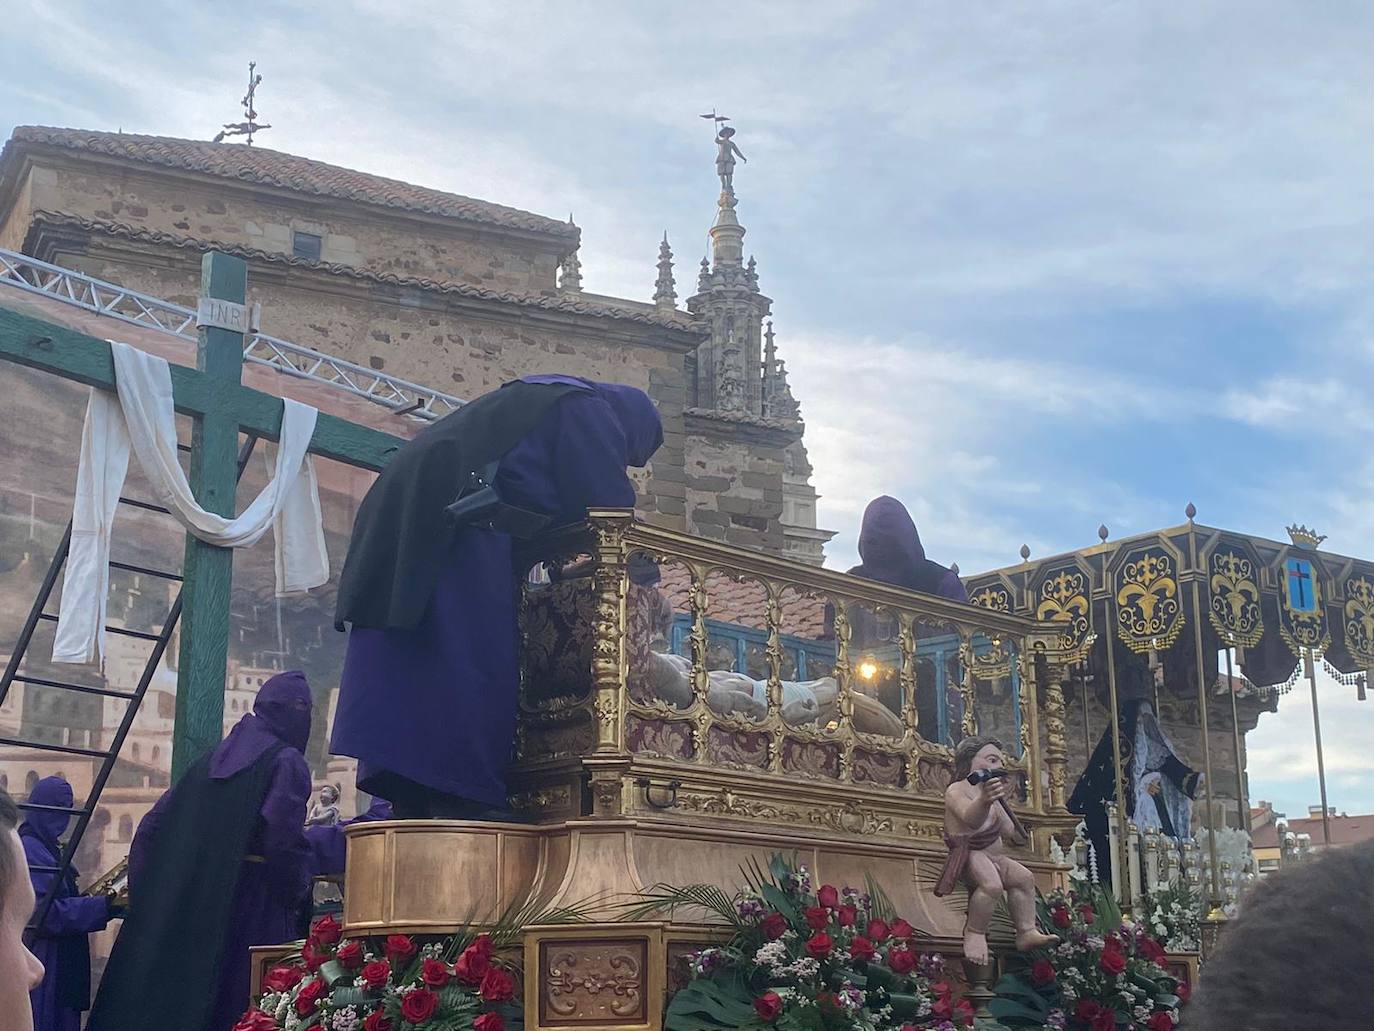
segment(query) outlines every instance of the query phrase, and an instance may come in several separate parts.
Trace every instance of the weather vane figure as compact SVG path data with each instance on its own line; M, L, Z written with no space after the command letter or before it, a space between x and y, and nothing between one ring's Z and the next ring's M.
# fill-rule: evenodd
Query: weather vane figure
M250 61L248 89L241 102L245 112L246 120L239 123L225 123L222 130L214 138L213 142L218 143L223 141L227 136L245 135L247 145L252 146L252 137L255 132L272 128L269 124L260 124L256 123L257 113L254 108L254 99L257 86L262 82L262 76L255 73L256 63Z
M733 185L733 173L737 158L747 164L747 158L733 141L736 130L725 123L729 121L729 117L718 115L714 110L708 114L703 114L699 117L711 120L717 130L715 139L718 149L716 163L717 173L721 180L722 192L733 200L734 196Z

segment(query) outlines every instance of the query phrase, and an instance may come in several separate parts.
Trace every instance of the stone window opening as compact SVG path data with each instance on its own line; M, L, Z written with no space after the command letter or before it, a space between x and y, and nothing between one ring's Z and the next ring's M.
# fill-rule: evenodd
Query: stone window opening
M292 238L292 248L294 257L317 262L321 260L322 237L320 235L298 231L293 231Z

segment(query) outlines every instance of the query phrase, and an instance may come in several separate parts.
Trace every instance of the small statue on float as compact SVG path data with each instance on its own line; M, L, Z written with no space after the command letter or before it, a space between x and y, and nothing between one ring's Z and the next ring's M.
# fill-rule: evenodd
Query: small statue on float
M334 826L340 822L340 812L338 806L340 790L337 784L325 784L320 791L318 800L312 807L305 824L307 827L322 826Z
M1060 938L1041 932L1036 925L1036 888L1032 872L1003 851L1004 836L1020 844L1029 840L1029 836L1006 802L1011 790L1010 772L1004 767L1001 743L990 737L976 736L963 739L955 749L953 780L945 792L945 840L951 851L934 892L936 896L947 896L961 880L969 889L968 913L964 933L964 958L980 966L991 961L986 935L999 899L1005 891L1019 952L1056 945Z

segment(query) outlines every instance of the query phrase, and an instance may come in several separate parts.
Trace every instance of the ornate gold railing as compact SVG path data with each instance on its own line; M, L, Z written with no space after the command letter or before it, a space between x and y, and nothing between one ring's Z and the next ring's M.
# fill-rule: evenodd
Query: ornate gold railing
M909 836L938 836L938 809L950 777L953 743L970 733L993 733L1002 740L1021 785L1019 807L1031 820L1063 812L1065 749L1062 693L1045 660L1059 644L1055 627L1010 614L924 595L638 523L628 511L596 511L586 525L537 542L522 555L522 566L554 570L552 583L525 579L521 603L523 675L512 804L554 818L576 815L700 815L805 820L824 829Z

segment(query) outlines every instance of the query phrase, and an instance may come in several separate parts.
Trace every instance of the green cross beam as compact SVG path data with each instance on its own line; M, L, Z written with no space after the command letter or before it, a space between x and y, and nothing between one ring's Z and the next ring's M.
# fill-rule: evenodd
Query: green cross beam
M190 484L198 503L208 511L232 518L235 499L237 446L240 431L275 441L280 437L282 399L242 385L243 333L223 328L201 328L198 337L196 369L171 365L175 409L193 417ZM174 778L221 739L230 619L232 550L206 544L187 533L185 546L182 625L173 757ZM105 390L115 390L115 372L108 342L0 306L0 358ZM309 449L312 454L379 471L405 439L320 412ZM242 305L246 295L246 264L240 259L213 251L202 256L202 297Z

